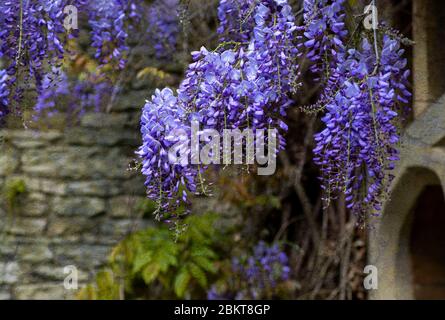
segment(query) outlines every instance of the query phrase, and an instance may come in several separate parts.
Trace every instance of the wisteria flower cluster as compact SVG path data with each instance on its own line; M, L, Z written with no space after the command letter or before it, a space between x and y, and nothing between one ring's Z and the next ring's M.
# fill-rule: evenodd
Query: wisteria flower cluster
M215 51L209 51L205 48L192 53L193 59L177 92L176 97L170 89L158 90L149 102L144 106L141 124L142 128L143 144L138 153L142 160L143 166L142 173L147 176L146 184L149 198L158 202L161 209L166 212L179 206L178 198L187 203L187 193L204 191L202 173L206 169L198 165L188 165L172 164L167 155L167 147L177 143L180 135L169 134L171 130L190 131L190 124L192 120L198 121L202 130L213 129L222 133L223 129L248 128L255 130L266 128L280 128L279 141L279 149L283 149L285 144L283 133L287 130L287 125L282 121L291 102L288 94L295 86L299 74L298 65L295 61L299 54L294 42L297 30L291 10L286 1L258 0L250 17L252 29L248 43L233 41L223 41ZM239 1L221 2L225 9L230 4L237 9Z
M191 120L198 121L203 134L209 128L221 133L226 129L279 129L277 152L284 149L287 126L285 120L292 96L301 85L302 61L305 57L310 63L309 72L315 85L320 85L320 97L316 103L302 109L311 112L321 112L324 128L315 137L314 161L319 165L326 204L340 193L345 193L348 207L356 214L379 213L392 179L391 172L398 158L397 144L399 139L397 123L411 97L408 87L409 72L400 39L384 31L373 33L358 29L351 34L346 25L346 0L304 0L303 26L297 26L288 0L220 0L218 11L219 24L219 45L214 51L204 48L192 53L192 61L176 93L168 88L157 91L144 107L141 122L143 143L138 152L142 160L142 173L146 176L147 196L158 203L160 220L188 203L190 193L205 193L203 174L207 168L200 165L172 162L168 150L179 143L181 152L191 153L185 137L191 133ZM91 80L72 83L59 69L66 52L65 42L70 37L63 25L65 5L74 4L87 14L95 56L101 66L109 65L121 70L127 62L130 38L142 21L148 19L148 40L158 58L169 58L176 45L179 32L178 0L155 0L148 4L141 0L25 0L15 1L5 0L0 3L0 57L2 64L0 71L0 118L12 111L20 113L18 106L28 88L36 88L38 99L36 107L37 114L54 115L57 111L60 96L68 101L68 113L80 102L81 108L72 113L80 114L92 108L97 110L109 84ZM143 25L143 32L147 34L147 25Z
M13 0L0 1L0 58L5 66L6 76L2 75L2 98L0 102L1 118L13 110L17 114L21 112L20 107L24 92L30 89L35 89L37 96L42 95L39 103L57 93L57 89L50 88L49 84L57 86L57 81L48 81L52 76L52 70L60 68L67 53L73 54L72 50L68 52L67 40L78 35L77 30L66 30L64 24L66 18L64 10L69 4L75 6L78 10L79 17L86 15L91 30L90 34L91 46L95 49L94 56L101 67L108 66L113 70L125 68L129 50L129 34L139 34L152 45L156 54L160 56L165 55L174 50L178 34L179 26L176 9L177 0L157 0L148 4L141 0ZM156 27L151 28L157 33L156 37L147 37L147 30L137 29L147 18L149 24ZM166 32L169 36L165 39Z
M141 8L137 6L141 3L131 0L95 0L88 4L89 16L89 23L92 29L91 33L92 47L96 49L95 57L102 65L111 64L116 64L118 68L124 68L126 61L125 56L129 49L127 44L128 32L128 27L126 23L131 17L132 14Z
M8 87L9 94L12 98L2 98L2 116L10 111L10 103L19 102L28 83L33 82L37 92L40 93L42 89L42 83L47 65L56 67L60 64L64 54L64 45L67 35L63 23L63 8L70 3L66 0L46 0L10 1L6 0L0 3L0 9L2 13L0 19L0 58L4 60L7 77L2 79L2 83Z
M218 16L219 22L218 33L223 41L229 41L248 42L254 27L254 19L252 19L256 5L255 1L245 0L220 0L218 8Z
M97 112L102 111L107 102L107 97L110 96L113 89L111 83L94 75L90 75L84 79L70 79L66 73L59 69L54 69L52 73L46 74L43 83L44 90L38 98L34 108L34 120L38 120L52 117L63 112L64 117L70 121L76 121L87 112Z
M233 288L226 287L222 290L216 286L212 286L208 293L208 300L225 299L234 299L238 300L247 299L254 299L271 298L271 296L279 284L288 280L290 276L290 268L288 262L288 257L279 244L268 245L262 241L254 247L252 255L239 257L232 259L231 273L232 281L228 279L228 282L233 282Z
M162 213L166 211L177 209L182 203L187 201L187 195L186 190L192 192L196 192L196 177L200 171L199 169L191 166L171 165L169 159L169 150L172 145L178 143L179 139L183 138L190 133L190 127L183 123L183 120L186 115L186 110L178 103L179 99L174 95L171 89L166 88L161 91L157 89L151 101L148 102L144 108L141 120L141 129L143 141L143 145L139 148L138 153L145 161L143 162L142 173L146 176L147 196L158 204L157 217L159 219L163 218ZM182 194L179 194L181 188L183 188Z
M318 101L313 105L305 108L306 111L320 111L325 105L336 91L341 82L339 75L336 71L338 66L342 59L346 50L345 41L348 34L345 24L345 15L344 4L345 0L323 0L319 1L313 0L304 0L304 21L305 25L304 40L304 46L308 51L306 58L311 61L310 70L314 78L313 81L321 87L322 92Z
M148 37L148 41L153 47L155 55L158 59L166 59L170 58L175 50L180 30L179 14L178 11L179 0L156 0L149 6L147 16L148 26L147 31Z
M323 59L323 52L335 52L323 69L313 68L313 72L327 73L325 87L318 104L325 113L322 120L326 127L315 136L316 144L314 161L320 166L322 185L325 195L326 204L340 192L346 195L347 207L360 216L379 213L393 177L390 173L398 159L397 143L399 139L397 121L400 111L411 95L407 88L409 72L406 68L407 63L398 40L385 35L381 38L373 39L375 43L371 44L365 37L358 49L348 48L344 45L346 33L342 31L344 24L344 8L341 1L318 1L316 6L312 1L306 1L306 10L305 17L309 26L318 25L323 26L315 29L321 33L305 32L307 39L306 45L311 51L310 55L315 64ZM338 27L326 31L328 25ZM324 12L324 16L317 16L318 11ZM337 40L326 42L325 38Z
M143 0L95 0L88 3L89 19L89 23L91 27L92 46L96 49L95 57L103 65L111 65L123 69L126 64L129 51L129 43L130 34L134 34L133 41L142 42L144 41L151 46L157 58L170 58L176 47L180 26L178 10L179 0L155 0L151 3L147 5ZM141 30L141 26L145 28Z

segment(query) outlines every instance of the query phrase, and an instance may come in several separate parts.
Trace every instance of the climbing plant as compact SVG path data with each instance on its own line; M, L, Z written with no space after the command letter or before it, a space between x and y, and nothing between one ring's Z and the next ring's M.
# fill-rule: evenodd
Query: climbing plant
M97 275L94 283L87 286L79 294L79 298L90 299L114 299L138 297L150 292L152 299L158 291L162 298L181 298L195 296L204 296L210 285L210 280L218 270L218 257L217 252L222 235L215 226L216 215L212 214L206 214L201 216L192 216L187 218L188 232L182 234L176 239L172 239L170 230L165 226L158 228L153 227L146 230L134 233L113 249L107 268Z
M382 28L373 32L362 26L363 19L346 24L348 4L345 0L303 1L303 23L298 25L292 9L287 0L260 0L256 1L222 0L219 6L219 44L213 51L203 48L191 54L193 60L176 92L168 88L157 91L144 107L141 120L143 144L139 151L143 164L142 173L146 176L147 196L159 204L157 217L167 219L178 206L189 203L188 193L207 193L202 176L207 167L188 163L172 163L169 151L173 145L179 145L189 153L195 146L189 146L189 141L174 132L191 133L191 120L197 121L202 129L200 133L205 141L206 130L215 130L223 135L224 130L249 128L255 131L272 127L278 129L278 146L273 152L284 150L286 143L285 134L287 130L286 117L289 108L298 106L298 102L292 99L302 85L302 76L309 74L320 87L320 97L314 105L300 107L303 111L320 113L325 127L315 137L314 160L320 169L321 186L324 192L323 200L326 206L341 192L346 196L347 207L357 215L379 214L393 176L391 172L398 157L398 125L411 96L408 87L409 72L401 45L402 37L382 24ZM303 64L308 62L309 67L304 69Z
M402 118L411 95L408 83L409 72L402 47L407 41L398 33L382 22L369 28L363 24L364 14L354 15L354 9L363 7L357 5L351 6L347 0L304 0L299 11L295 1L279 0L220 0L218 8L217 44L213 49L203 47L191 53L191 61L178 88L157 90L143 108L141 120L142 145L137 152L141 161L142 174L146 176L147 197L157 203L156 218L170 221L190 212L190 194L209 194L203 175L209 166L172 162L169 150L172 146L183 143L181 136L173 133L180 131L190 135L192 121L196 121L202 130L200 136L211 130L221 134L228 129L251 129L254 133L266 129L276 129L278 142L272 153L278 153L286 148L289 109L300 107L305 112L320 114L324 127L315 137L314 161L319 167L325 207L340 194L345 194L347 207L356 215L379 214L393 177L391 173L398 158L398 124ZM114 97L119 80L110 70L122 70L130 60L131 43L137 40L150 44L156 59L168 59L177 45L177 39L190 1L96 0L92 1L76 0L21 0L1 2L0 9L3 13L0 19L0 56L4 62L0 74L0 116L23 113L20 107L25 92L33 90L36 96L35 107L37 113L50 115L57 111L56 98L74 92L81 106L74 114L83 114L87 105L97 111L102 95ZM96 62L95 74L83 77L78 84L70 84L64 68L64 60L73 53L73 39L82 35L82 30L67 30L65 10L71 4L82 14L88 28L87 36L90 55ZM319 99L312 105L300 106L298 96L307 79L319 86ZM68 108L78 108L76 100L68 103Z

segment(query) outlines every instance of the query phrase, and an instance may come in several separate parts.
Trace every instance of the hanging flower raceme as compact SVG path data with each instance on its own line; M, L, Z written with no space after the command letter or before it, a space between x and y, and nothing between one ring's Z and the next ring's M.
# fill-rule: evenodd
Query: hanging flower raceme
M297 61L298 51L293 43L296 29L290 7L286 3L280 6L274 1L258 1L251 17L255 22L250 41L246 44L241 43L229 44L230 49L210 52L204 48L193 54L195 61L187 72L185 81L180 85L179 96L190 108L197 111L204 126L217 129L248 128L256 129L271 128L282 128L285 132L288 128L280 118L286 116L286 109L291 102L288 95L291 90L297 87L296 80L299 75Z
M168 218L173 218L172 211L178 208L183 203L187 203L187 191L196 192L196 179L199 170L195 165L191 166L186 163L176 162L171 158L177 155L171 153L171 149L174 145L179 143L180 149L178 153L186 154L189 149L188 142L190 134L190 128L185 122L187 115L185 111L171 89L166 88L161 91L157 89L151 100L147 102L143 109L141 120L141 130L143 139L143 143L137 153L143 160L142 172L146 177L147 196L151 199L155 200L158 204L157 218L161 219L165 218L164 213L169 212Z
M399 139L397 128L398 113L408 101L410 94L407 88L409 71L406 70L406 61L397 39L392 39L386 35L381 38L373 38L374 45L370 44L365 33L359 49L347 48L346 43L350 43L344 21L345 13L344 0L328 0L316 1L306 0L305 4L305 46L309 51L307 56L312 63L310 71L320 76L318 81L321 86L320 99L313 105L305 109L309 111L325 111L323 121L326 127L315 136L316 143L314 161L320 166L322 186L326 205L341 192L345 194L348 208L360 216L370 213L378 214L381 209L392 179L391 171L398 159L397 143Z
M37 103L37 109L41 109L43 101L49 101L52 95L58 93L51 86L63 86L63 83L47 80L53 78L52 70L60 68L68 52L67 40L78 35L76 30L65 28L67 5L76 7L80 22L83 14L88 16L91 46L96 49L94 54L99 64L101 71L121 69L125 66L129 52L129 39L132 34L135 39L139 33L142 38L137 40L148 41L158 56L165 56L174 50L179 28L179 23L176 10L177 0L162 1L158 0L148 4L143 0L38 0L6 0L0 2L0 54L7 76L2 78L3 93L1 116L11 112L18 114L22 113L22 101L25 93L31 89L36 92L37 96L42 96ZM157 37L151 39L146 33L147 19ZM87 98L91 99L91 95L81 94L86 91L79 86L75 92L80 94L79 99ZM79 101L81 105L91 101Z
M252 28L249 38L240 42L232 40L227 42L223 40L216 50L210 51L205 48L191 54L194 62L190 65L175 97L170 90L158 92L151 102L146 104L144 113L153 115L142 120L143 125L142 134L151 144L153 136L152 131L159 127L173 129L178 125L180 129L189 128L191 119L198 120L202 135L206 130L215 130L222 136L225 129L264 129L279 129L279 149L283 149L285 144L284 134L288 127L282 120L286 115L286 110L291 101L287 95L296 87L299 74L297 61L298 53L295 43L297 28L294 23L294 19L287 1L276 1L262 0L250 2L251 10L248 23ZM201 174L205 167L193 165L175 166L173 171L168 161L165 143L167 133L156 135L157 146L163 146L162 156L145 148L145 143L140 152L144 168L143 172L147 177L148 197L157 201L161 201L160 206L162 210L171 210L169 203L173 199L180 199L178 195L179 186L184 186L184 192L201 191L202 183ZM163 103L168 114L164 119L177 119L170 126L166 126L163 119L157 119ZM190 170L185 181L177 184L179 180L178 170L186 170ZM167 173L172 174L168 180L156 178L153 174L158 168L158 175L164 177ZM239 2L227 1L220 4L225 7ZM223 20L223 26L231 28L233 24ZM168 196L159 197L161 191ZM179 206L175 200L172 208ZM226 33L220 28L221 35ZM153 163L153 156L158 161Z
M92 41L91 46L96 49L95 58L102 64L115 63L119 68L123 68L125 64L125 53L129 50L126 42L128 35L127 30L125 25L125 21L127 10L131 10L129 0L94 0L89 5L89 23L92 29L91 34Z
M345 40L348 34L345 24L345 15L344 4L345 0L304 0L304 22L305 26L304 37L304 46L308 51L306 58L311 61L310 69L311 73L315 76L314 81L321 86L322 92L317 102L310 106L304 107L305 111L313 112L321 111L333 96L342 82L341 76L336 72L338 65L342 63L347 49L345 45Z
M217 31L220 36L221 41L228 41L247 42L250 40L254 25L254 21L253 16L257 2L258 1L244 0L220 0L218 8L218 12L219 26Z
M0 22L0 56L6 64L5 68L8 75L7 84L9 88L9 93L13 97L8 101L18 104L22 97L26 85L32 82L39 93L42 89L42 82L45 73L45 69L49 66L57 67L61 62L65 51L63 45L68 36L63 24L63 13L64 7L73 2L66 0L35 0L15 1L1 1L0 8L2 15ZM2 112L6 113L11 110Z
M89 2L88 7L89 13L89 23L92 29L91 33L92 45L96 50L95 57L102 65L106 65L110 64L121 69L125 67L129 50L128 41L132 33L137 35L145 40L152 47L157 58L169 58L174 51L179 33L179 19L177 9L179 2L178 0L156 0L149 4L145 4L143 0L95 0ZM135 42L142 39L134 37ZM142 30L139 26L145 26L146 28Z
M34 113L33 120L37 121L46 118L50 118L58 114L63 113L67 120L76 122L83 115L87 112L98 112L103 110L113 89L110 83L102 78L94 75L89 75L84 79L75 78L71 79L61 69L55 69L50 73L46 74L42 84L44 89L40 94L34 107Z
M245 70L246 75L257 75L257 79L253 80L252 84L256 86L254 101L252 101L251 116L256 124L264 125L265 127L280 128L283 132L287 132L287 126L282 120L286 115L286 110L292 102L289 97L290 93L295 92L300 85L299 81L300 75L299 66L297 59L301 56L296 45L298 27L295 24L291 8L286 1L266 1L258 5L254 16L255 22L252 41L249 46L248 59ZM283 136L279 135L280 148L284 149L285 141Z
M399 139L397 127L398 111L401 103L406 103L410 96L407 86L409 73L406 69L406 61L403 57L403 51L397 41L384 36L382 40L382 48L379 60L373 46L365 39L362 43L361 48L349 50L342 64L338 65L336 73L340 75L341 86L326 107L326 113L322 120L327 127L316 135L315 161L320 167L326 203L341 191L346 195L347 207L360 216L369 213L379 214L393 178L391 173L398 158L397 143Z
M149 40L149 42L153 47L156 58L161 59L170 58L175 50L180 29L178 10L179 0L156 0L149 6L147 15L148 25L147 31Z

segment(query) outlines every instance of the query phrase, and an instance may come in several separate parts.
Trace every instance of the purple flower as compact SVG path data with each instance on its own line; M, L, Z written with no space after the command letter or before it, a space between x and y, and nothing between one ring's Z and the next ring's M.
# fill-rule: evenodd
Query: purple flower
M95 57L102 64L115 63L118 67L122 69L126 63L125 54L129 49L126 43L128 36L127 30L125 24L125 19L128 11L131 7L128 0L94 0L89 5L89 23L92 29L91 33L92 47L96 49Z
M231 41L246 42L250 39L253 28L254 22L252 18L252 12L255 5L255 1L245 0L220 0L218 8L219 27L217 31L220 36L222 41Z
M149 6L147 15L148 25L147 31L150 45L152 45L155 51L155 56L159 59L171 58L171 57L175 50L180 29L178 11L179 0L156 0Z
M42 90L34 107L35 114L33 118L35 121L45 117L51 117L64 111L67 120L76 121L87 112L97 112L102 111L112 90L112 86L109 82L99 79L93 76L83 80L75 79L69 79L67 75L59 69L53 69L53 72L45 75L42 84Z
M56 67L60 64L65 52L64 45L67 33L63 25L63 8L73 1L63 0L45 0L11 1L7 0L0 3L0 10L2 14L0 18L0 56L5 61L8 78L9 95L11 95L9 102L19 103L28 84L33 83L38 94L42 89L42 82L48 66ZM78 4L75 0L73 4Z
M189 166L178 163L172 163L169 153L170 148L185 138L185 144L188 144L187 137L190 136L190 126L185 123L185 119L186 113L171 89L166 88L161 91L157 90L150 101L144 106L141 121L141 128L143 143L137 153L142 159L143 164L142 172L146 177L147 196L158 204L157 218L160 219L166 218L165 213L171 213L183 203L187 203L187 192L196 192L196 180L199 170L196 166ZM183 149L189 149L186 145Z
M143 173L149 177L147 181L147 192L150 198L159 202L159 207L166 211L178 207L181 197L181 192L198 191L197 185L202 186L202 181L195 180L205 168L192 166L172 167L165 155L167 146L172 145L166 139L166 134L152 131L166 126L166 118L172 124L168 128L189 132L191 118L199 121L202 130L213 129L221 133L226 129L249 128L253 130L272 128L279 129L279 149L283 149L285 144L284 135L288 127L281 119L286 116L286 111L291 102L288 94L298 86L299 67L296 61L299 54L295 42L297 28L289 5L282 0L279 5L273 1L244 2L232 1L222 1L220 6L221 32L233 25L228 16L223 14L222 8L236 12L239 3L246 11L248 2L250 13L248 19L251 30L242 36L243 42L223 42L215 51L210 51L203 47L200 51L192 52L193 62L189 66L177 92L177 97L170 89L160 91L145 105L142 121L144 145L142 149ZM152 150L153 139L160 149ZM178 183L181 174L185 174L185 181ZM161 119L157 116L161 111L167 114ZM160 155L161 149L164 156Z
M401 107L411 95L407 89L408 74L405 69L406 63L401 55L403 54L397 41L384 36L381 58L378 62L373 48L365 38L359 50L350 50L335 71L342 84L333 98L326 104L326 115L322 118L326 128L315 136L317 144L314 150L315 156L314 160L320 167L326 202L342 191L346 196L347 207L360 216L368 213L379 214L393 178L391 173L398 158L398 151L396 147L399 138L396 121Z
M245 255L238 257L232 259L232 271L231 278L236 279L236 285L225 292L220 292L215 285L208 291L208 300L219 299L243 299L247 298L256 299L263 298L269 295L276 288L278 284L289 279L290 269L288 262L288 258L281 245L277 243L269 245L261 240L253 249L252 255Z

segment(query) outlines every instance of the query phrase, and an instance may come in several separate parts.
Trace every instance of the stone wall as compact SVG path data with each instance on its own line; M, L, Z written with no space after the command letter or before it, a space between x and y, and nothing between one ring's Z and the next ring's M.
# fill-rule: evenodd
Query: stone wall
M431 298L444 298L443 293L437 294L431 287L432 283L436 288L443 286L443 277L434 275L430 271L421 276L428 278L429 292L423 292L421 296L416 294L419 283L416 279L416 266L419 262L415 256L418 249L412 244L413 236L418 226L414 225L417 215L431 215L430 224L442 223L445 212L439 197L433 199L438 202L418 208L418 204L424 201L423 194L429 190L437 190L445 195L445 82L443 78L445 71L444 47L445 33L440 24L445 16L445 5L443 1L435 0L414 0L413 5L413 36L415 41L413 62L414 80L414 107L415 119L405 131L402 138L400 161L396 170L390 198L384 206L382 217L376 218L375 227L369 231L369 264L378 267L379 289L369 292L372 299L408 299L421 298L427 295ZM424 248L422 264L432 264L431 259L437 250L443 251L443 247L438 248ZM424 238L429 238L436 228L432 227L423 229ZM441 239L436 239L430 246L440 246ZM445 261L441 261L437 268L445 269Z
M135 172L127 170L136 148L140 144L138 130L138 114L148 92L144 90L125 95L114 104L113 112L88 114L82 118L80 124L64 130L4 130L0 132L2 139L0 158L0 299L61 299L74 297L75 292L64 289L63 281L66 276L64 266L73 265L78 268L80 286L90 279L106 259L112 247L130 231L148 224L150 219L141 219L144 194L143 178Z

